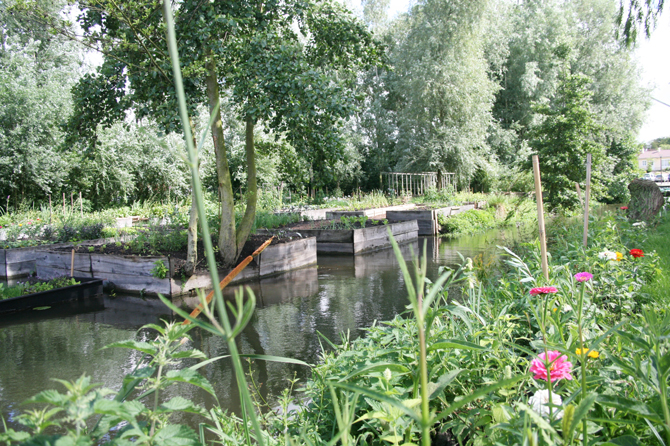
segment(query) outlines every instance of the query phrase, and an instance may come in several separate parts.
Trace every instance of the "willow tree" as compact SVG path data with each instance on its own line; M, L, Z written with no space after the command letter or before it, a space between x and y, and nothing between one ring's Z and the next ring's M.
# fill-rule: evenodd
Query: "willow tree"
M175 19L185 87L192 113L199 103L209 105L212 138L215 152L221 213L218 243L221 259L226 266L234 263L247 239L255 217L257 196L254 140L254 127L260 123L288 140L301 155L326 170L335 163L343 147L338 131L342 121L354 111L356 100L352 93L357 71L377 62L377 48L365 26L335 2L289 0L206 2L199 0L186 0L175 5ZM131 1L101 0L80 3L81 14L78 20L83 30L85 43L99 49L104 56L104 62L95 73L84 77L76 89L77 113L73 116L71 127L77 135L93 137L98 124L108 125L123 118L129 109L137 116L151 116L167 131L177 130L179 125L160 0L137 0ZM239 224L235 223L234 197L220 110L221 106L233 108L246 127L247 190L245 199L246 211ZM232 99L229 103L220 104L222 90Z

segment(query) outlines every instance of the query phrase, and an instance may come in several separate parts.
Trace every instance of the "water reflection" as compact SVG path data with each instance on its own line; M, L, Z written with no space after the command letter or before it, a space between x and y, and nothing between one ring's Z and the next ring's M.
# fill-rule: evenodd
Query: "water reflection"
M389 320L406 309L407 301L402 276L392 251L386 250L355 256L318 256L318 267L312 267L247 284L257 296L257 309L251 321L238 339L238 349L245 354L261 354L296 358L311 363L318 363L322 347L318 333L336 343L340 343L340 333L347 333L351 340L361 336L365 328L377 321ZM127 296L105 297L104 308L88 308L86 312L73 314L71 308L36 320L33 315L0 320L0 411L14 427L18 404L42 390L59 387L50 378L75 379L85 372L94 381L114 389L120 388L123 376L134 369L142 355L123 349L102 349L106 344L136 337L141 326L171 317L170 311L158 300ZM426 244L430 277L435 278L439 266L460 263L459 252L468 257L473 257L485 251L493 252L496 244L507 243L524 236L515 230L453 240L425 238L401 247L406 260ZM256 361L249 369L263 397L279 394L287 385L287 380L296 376L303 379L310 373L307 368L290 364ZM222 360L200 370L214 385L219 401L225 407L235 411L239 406L239 397L229 362ZM193 347L202 350L209 358L227 354L227 347L222 339L197 329L192 331ZM169 390L164 398L180 395L206 405L212 404L211 398L192 386L180 385ZM176 303L193 306L198 303L196 298L186 298ZM155 333L139 332L140 338L147 339ZM185 415L181 422L196 422Z

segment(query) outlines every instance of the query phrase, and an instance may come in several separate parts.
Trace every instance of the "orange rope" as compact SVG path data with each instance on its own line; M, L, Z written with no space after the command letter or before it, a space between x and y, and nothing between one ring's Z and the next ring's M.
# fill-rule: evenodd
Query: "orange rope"
M274 237L272 237L266 241L255 251L251 255L247 257L226 276L219 284L220 289L223 290L245 267L271 243ZM203 311L203 304L201 303L191 312L190 316L195 318ZM206 297L206 304L210 303L214 294L214 289ZM187 319L181 324L185 325L191 322Z

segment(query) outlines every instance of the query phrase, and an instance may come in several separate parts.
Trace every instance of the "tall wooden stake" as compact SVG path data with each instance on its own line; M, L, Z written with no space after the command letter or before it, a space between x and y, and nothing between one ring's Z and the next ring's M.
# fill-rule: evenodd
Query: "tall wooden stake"
M590 198L591 166L592 162L592 158L591 153L587 154L586 171L585 201L584 204L584 226L583 241L583 245L586 249L587 244L588 234L589 205Z
M64 192L63 194L63 215L65 215L66 201L66 197Z
M53 223L52 222L52 216L53 212L52 205L52 198L50 193L49 196L49 207L50 213L49 224Z
M79 194L80 208L80 214L83 218L83 207L82 194L80 190Z
M533 155L532 159L533 163L534 180L537 205L538 221L539 233L541 252L541 259L542 269L545 281L549 281L548 270L547 252L546 245L546 238L544 217L542 192L539 163L538 155Z
M71 277L73 277L74 271L74 265L75 251L76 250L72 249L71 254Z

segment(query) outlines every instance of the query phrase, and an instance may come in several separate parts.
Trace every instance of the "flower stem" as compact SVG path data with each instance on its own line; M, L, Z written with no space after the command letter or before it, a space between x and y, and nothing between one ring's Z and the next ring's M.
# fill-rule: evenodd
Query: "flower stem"
M578 330L581 358L581 388L582 388L580 401L585 398L587 389L586 384L586 365L587 357L584 345L582 322L583 301L586 283L582 282L578 304ZM586 417L585 416L582 423L583 441L583 445L587 446L588 442L587 425Z

